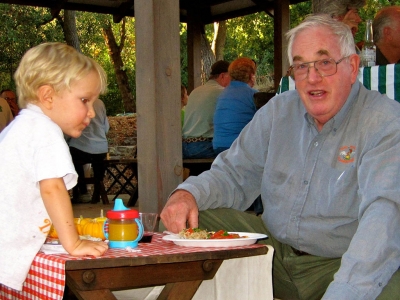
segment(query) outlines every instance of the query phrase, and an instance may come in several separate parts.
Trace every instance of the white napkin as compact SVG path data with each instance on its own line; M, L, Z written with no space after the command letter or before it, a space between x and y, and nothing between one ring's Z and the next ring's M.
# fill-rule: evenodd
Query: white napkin
M46 254L68 254L68 253L59 242L59 240L57 239L48 239L48 241L44 244L42 246L40 250L42 252ZM78 237L82 240L100 241L103 239L99 238L92 237L89 235L81 235Z
M42 252L46 254L68 254L68 253L63 247L61 244L43 244L40 250Z

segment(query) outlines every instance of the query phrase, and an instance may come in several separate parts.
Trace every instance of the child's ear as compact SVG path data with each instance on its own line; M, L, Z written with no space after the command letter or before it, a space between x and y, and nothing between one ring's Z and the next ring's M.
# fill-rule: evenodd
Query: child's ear
M40 87L39 88L37 94L39 102L46 108L49 109L51 109L53 105L53 97L55 94L54 88L52 86L48 85L44 85Z

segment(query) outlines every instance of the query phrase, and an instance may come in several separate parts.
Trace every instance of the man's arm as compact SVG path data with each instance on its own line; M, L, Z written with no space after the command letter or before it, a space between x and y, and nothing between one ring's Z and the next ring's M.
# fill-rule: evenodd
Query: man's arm
M198 208L195 199L192 194L184 190L178 190L173 193L169 199L160 215L162 221L165 226L168 230L172 232L177 233L183 229L189 227L195 228L198 227Z
M372 203L363 214L360 220L357 231L352 240L348 249L344 254L342 258L341 266L335 275L334 280L329 286L323 298L324 299L376 299L391 278L394 272L398 270L400 263L400 235L399 231L400 225L399 205L391 200L381 198Z

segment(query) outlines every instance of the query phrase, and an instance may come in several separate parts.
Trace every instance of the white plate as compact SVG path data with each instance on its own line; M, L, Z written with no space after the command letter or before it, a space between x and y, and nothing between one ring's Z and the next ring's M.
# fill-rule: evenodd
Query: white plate
M231 233L235 233L241 236L246 236L246 238L226 239L185 239L181 238L177 235L167 235L163 237L163 240L170 241L174 242L177 245L189 247L229 247L249 245L256 243L257 240L267 238L267 235L258 233L238 232L228 232Z

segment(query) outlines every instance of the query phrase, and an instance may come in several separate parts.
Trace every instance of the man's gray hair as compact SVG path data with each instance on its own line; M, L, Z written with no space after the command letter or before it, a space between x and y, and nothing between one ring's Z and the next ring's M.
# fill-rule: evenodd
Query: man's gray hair
M288 56L290 65L293 64L292 48L294 41L298 34L307 29L311 29L320 27L324 27L329 29L333 34L337 36L337 40L339 44L341 51L341 56L343 57L351 55L356 53L355 49L355 45L353 36L349 27L342 22L332 19L329 15L325 14L317 14L313 15L310 15L305 18L303 22L296 27L287 32L286 36L288 39Z
M311 1L313 2L312 6L312 10L314 14L328 14L332 17L336 17L343 16L347 13L349 9L353 8L357 9L361 8L366 5L366 0L320 0L318 1Z

